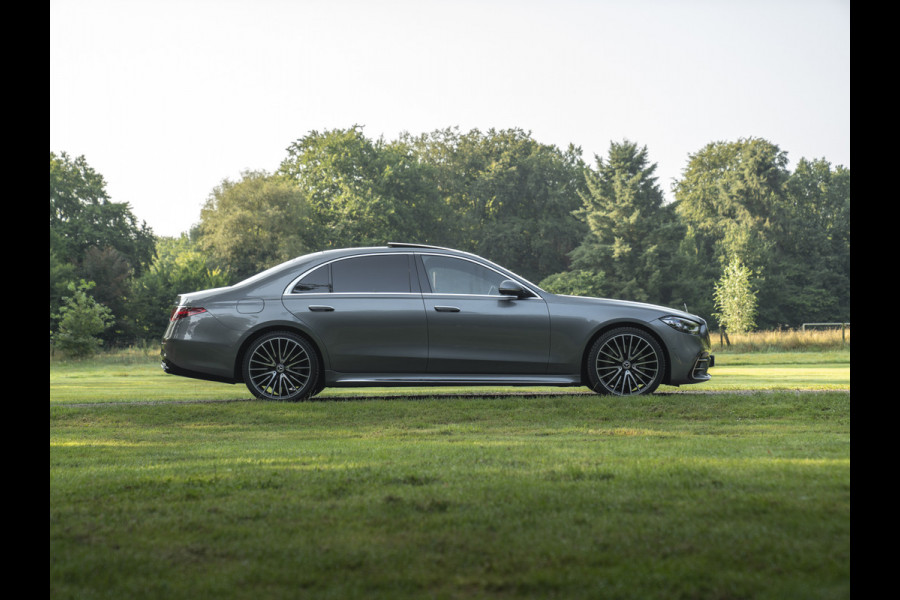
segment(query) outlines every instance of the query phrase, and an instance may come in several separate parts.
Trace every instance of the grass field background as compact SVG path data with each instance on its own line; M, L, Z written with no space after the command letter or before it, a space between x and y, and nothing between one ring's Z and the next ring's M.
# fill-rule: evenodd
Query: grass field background
M848 598L850 591L850 432L849 349L808 352L720 352L709 384L670 388L646 398L604 397L564 388L499 390L494 388L326 390L321 401L293 404L252 401L245 387L195 381L164 375L152 350L117 352L86 362L50 361L50 590L52 598L750 598Z

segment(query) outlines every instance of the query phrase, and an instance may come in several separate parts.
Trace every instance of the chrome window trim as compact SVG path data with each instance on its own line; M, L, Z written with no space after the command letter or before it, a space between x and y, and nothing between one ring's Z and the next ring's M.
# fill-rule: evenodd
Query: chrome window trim
M360 297L383 296L409 296L419 298L423 294L416 292L326 292L322 293L317 292L313 293L307 293L283 294L283 297L286 296L293 298L302 297L327 297L331 298L338 297Z
M521 298L516 298L515 296L499 294L472 294L446 293L423 292L422 297L447 297L468 298L483 299L506 300L515 299L520 301L525 300L529 300L542 299L537 295Z
M283 297L310 297L315 296L344 297L404 295L418 297L447 296L466 298L503 299L510 297L499 294L468 294L424 292L326 292L292 293L293 289L301 279L318 268L341 261L355 258L373 256L407 256L425 255L456 259L466 261L490 270L507 279L513 279L532 295L518 300L542 299L540 295L523 279L510 273L505 273L492 266L470 258L453 254L425 251L427 252L376 252L357 254L336 258L316 265L308 269L292 280L286 287L282 294ZM418 278L418 272L411 273Z
M292 297L297 296L308 297L315 294L324 295L331 297L338 295L403 295L419 296L421 294L414 292L334 292L292 293L291 291L301 279L313 271L321 267L345 260L363 257L378 256L409 256L413 254L412 252L366 252L368 253L355 254L337 258L318 264L307 270L292 280L286 287L282 294L283 297L288 296Z

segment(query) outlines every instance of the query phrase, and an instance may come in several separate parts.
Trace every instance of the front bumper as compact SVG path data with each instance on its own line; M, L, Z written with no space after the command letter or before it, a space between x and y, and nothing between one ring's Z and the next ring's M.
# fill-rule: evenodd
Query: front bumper
M696 360L693 368L691 372L691 379L696 382L703 382L712 379L707 370L715 365L715 357L708 352L705 351L700 353Z

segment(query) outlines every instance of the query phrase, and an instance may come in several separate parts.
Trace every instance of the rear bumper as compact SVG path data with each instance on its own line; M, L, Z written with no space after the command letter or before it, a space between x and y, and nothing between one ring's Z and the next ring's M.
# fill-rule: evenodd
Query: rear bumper
M167 373L199 379L232 383L238 382L239 370L234 368L236 359L235 355L239 334L222 326L218 320L210 312L206 312L170 323L161 342L160 350L163 370Z
M202 380L233 384L239 382L232 378L189 370L177 366L169 360L164 358L161 362L161 367L165 373L185 377Z

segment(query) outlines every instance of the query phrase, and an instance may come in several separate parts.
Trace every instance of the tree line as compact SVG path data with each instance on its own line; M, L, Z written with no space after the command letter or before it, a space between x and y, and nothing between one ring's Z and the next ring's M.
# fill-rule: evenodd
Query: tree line
M351 128L309 132L287 147L286 156L275 171L248 171L213 188L202 208L199 222L178 238L158 237L123 204L107 197L104 178L79 157L50 153L50 328L57 341L75 312L107 310L99 337L107 343L128 344L161 337L176 294L231 284L290 258L316 250L404 241L452 247L476 253L505 266L551 292L627 299L687 308L716 324L718 288L729 264L745 268L756 302L756 325L762 328L793 327L808 321L850 321L850 171L821 159L800 159L791 171L786 152L761 137L710 143L689 156L681 177L673 186L674 201L666 203L646 147L627 140L611 143L607 153L586 164L580 148L542 144L522 129L460 132L457 127L390 140L368 138L359 125Z

